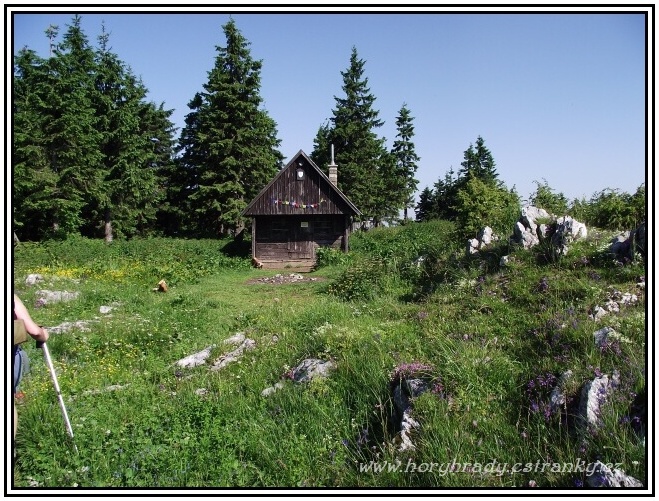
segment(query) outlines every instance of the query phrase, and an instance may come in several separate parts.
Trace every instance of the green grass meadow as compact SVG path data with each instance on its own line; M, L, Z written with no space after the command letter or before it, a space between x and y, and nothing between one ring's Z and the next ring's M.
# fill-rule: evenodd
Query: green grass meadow
M303 276L317 280L278 285L256 280L296 270L253 270L244 248L234 248L229 241L155 239L105 242L82 239L17 244L13 258L14 288L38 323L48 327L85 320L86 326L51 335L48 344L74 433L76 453L69 439L42 353L30 342L24 344L32 365L22 382L12 488L262 488L495 488L527 487L576 489L585 484L585 473L549 469L499 473L472 467L442 471L439 464L528 464L584 461L620 464L626 473L644 482L646 475L646 447L634 428L634 399L646 389L646 295L639 285L646 273L642 259L620 264L605 252L610 235L594 230L558 261L547 259L546 249L521 250L502 243L470 258L451 224L433 221L352 234L349 254L322 249L316 270ZM399 451L400 437L393 418L390 385L395 375L421 367L434 388L412 400L412 416L421 425L412 433L413 450ZM620 384L602 407L602 426L584 431L573 423L580 387L599 374L609 374L620 373ZM295 384L285 376L306 357L332 360L336 367L330 378ZM255 341L255 347L219 371L210 370L211 363L232 348L222 342L238 332ZM589 317L596 305L603 306L614 291L635 294L639 300L597 321ZM566 401L561 412L548 411L550 384L568 369L573 373L566 386ZM43 305L38 290L79 292L78 299ZM181 368L174 362L213 345L205 366ZM607 325L625 338L598 349L592 333ZM266 398L260 393L279 381L284 387ZM42 274L44 282L26 286L27 275ZM162 278L169 284L167 293L153 291ZM507 267L498 266L504 253L513 258ZM100 313L100 306L112 306L110 313Z

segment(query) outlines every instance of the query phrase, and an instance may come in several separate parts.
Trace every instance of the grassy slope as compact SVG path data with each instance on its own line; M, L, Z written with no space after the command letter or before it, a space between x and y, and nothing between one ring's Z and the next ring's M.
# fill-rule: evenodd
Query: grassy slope
M627 421L634 395L645 387L645 312L642 291L636 285L644 271L639 263L617 266L601 253L604 235L576 245L560 263L541 264L540 252L515 251L512 266L499 270L497 257L508 250L504 246L467 261L452 242L451 227L441 223L375 231L353 236L351 256L324 256L332 264L311 274L324 280L290 285L248 284L249 280L273 273L249 268L245 260L220 258L218 243L153 240L105 246L84 241L19 247L14 258L15 288L29 306L35 304L37 289L81 291L79 300L31 309L38 322L53 326L65 321L90 320L90 329L55 335L49 341L80 453L75 455L65 440L61 417L40 353L28 344L33 369L21 385L26 397L21 405L15 485L136 487L341 486L383 487L392 486L484 487L523 486L534 480L540 487L574 487L584 480L583 474L537 471L498 475L471 470L447 475L444 471L359 473L359 463L374 461L428 463L519 463L591 461L620 462L627 473L644 479L645 451ZM423 424L414 437L415 451L398 453L390 416L389 378L395 368L416 362L431 366L430 375L444 390L423 395L414 401L414 417ZM569 416L581 383L617 368L621 375L621 387L604 407L602 428L584 434L575 432ZM214 344L211 361L230 349L221 341L240 331L256 341L256 348L218 373L203 367L180 369L174 361ZM265 399L260 392L280 380L289 369L308 356L334 360L337 369L330 379L300 386L287 381L283 389ZM565 412L543 415L549 392L541 383L572 369ZM604 304L612 289L638 294L640 301L596 323L587 317L593 306ZM607 324L632 341L595 349L591 333ZM47 281L34 288L24 285L26 274L40 271ZM157 294L151 290L162 277L171 285L168 294ZM99 314L100 305L118 304L109 316ZM120 390L90 394L111 385L123 385ZM419 255L429 256L421 266L411 265Z

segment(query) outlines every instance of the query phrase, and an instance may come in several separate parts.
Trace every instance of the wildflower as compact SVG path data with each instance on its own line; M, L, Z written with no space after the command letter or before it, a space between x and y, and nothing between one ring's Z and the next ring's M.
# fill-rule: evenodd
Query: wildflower
M431 390L431 393L437 395L443 396L444 394L444 388L443 384L439 381L436 381L433 386Z
M545 406L544 408L544 412L543 412L545 420L548 422L551 416L551 409L549 406Z
M536 288L538 292L542 292L543 293L548 291L549 290L549 286L547 277L543 277Z
M367 443L368 441L369 435L368 428L364 428L361 432L357 442L359 445L363 445Z
M398 365L394 370L391 377L392 381L399 379L408 378L419 374L425 372L432 371L433 367L429 365L418 362L414 362L410 363L406 363Z

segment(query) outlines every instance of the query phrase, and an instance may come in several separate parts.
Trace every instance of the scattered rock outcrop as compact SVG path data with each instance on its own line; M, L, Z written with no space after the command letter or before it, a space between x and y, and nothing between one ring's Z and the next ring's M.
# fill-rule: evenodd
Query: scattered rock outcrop
M400 428L400 441L399 450L402 451L416 449L411 439L412 432L420 427L420 423L411 417L412 407L411 400L420 395L429 389L429 383L421 378L414 377L412 378L402 378L397 381L393 380L392 393L396 421Z
M532 206L524 206L521 211L520 217L513 230L513 234L511 237L511 242L521 244L525 250L539 244L546 233L547 224L545 220L549 220L551 216L546 210Z
M569 216L555 217L543 209L530 205L522 208L519 219L513 228L513 232L509 239L511 243L520 245L525 249L529 249L544 242L549 242L555 258L567 254L570 244L574 241L586 237L588 232L585 225ZM490 227L486 225L476 237L467 241L467 254L475 254L495 241L499 239L492 231ZM502 262L502 266L508 263Z
M47 331L51 334L59 334L63 333L68 332L74 329L77 329L83 332L88 332L91 330L89 325L92 321L84 321L80 321L72 322L64 322L56 326L46 327Z
M307 383L316 379L323 379L329 377L332 371L336 368L336 364L332 360L328 361L312 358L310 359L305 359L299 363L296 367L286 372L284 378L297 383ZM262 396L266 397L271 395L284 387L284 383L281 380L274 385L265 389L261 393Z
M612 392L619 385L620 379L619 373L615 372L611 377L605 374L595 378L584 385L581 392L581 397L579 407L579 416L581 424L590 427L598 427L601 423L601 407L607 400Z
M176 364L181 367L194 367L204 365L210 354L215 345L210 345L204 349L199 352L195 353L177 361Z
M590 487L643 487L643 484L638 480L626 474L621 469L613 468L597 460L591 474L586 477L586 484Z
M74 300L78 298L80 293L76 291L75 292L61 291L40 290L36 293L39 298L36 305L37 307L49 304L60 302L66 302Z
M31 286L44 281L43 275L39 274L30 274L26 277L25 284Z
M325 361L318 359L305 359L296 367L290 372L290 378L296 382L308 382L314 379L321 378L325 378L329 376L332 370L336 368L335 362L329 361Z
M552 247L555 257L559 257L567 254L570 244L576 240L587 237L587 229L585 225L569 216L564 216L557 219L551 226L552 230L551 235L551 241Z
M499 240L499 238L493 231L489 226L485 226L478 234L477 238L468 240L468 245L467 252L470 254L474 254L488 246L492 243Z
M628 260L634 260L636 253L638 253L645 258L647 249L646 244L646 223L642 222L634 231L626 231L614 237L610 242L609 251L615 258L621 261Z
M254 349L256 345L255 341L249 338L244 338L244 334L239 345L233 350L222 355L216 359L211 368L212 371L217 371L238 360L242 356L244 352ZM233 344L230 337L229 340L224 341Z

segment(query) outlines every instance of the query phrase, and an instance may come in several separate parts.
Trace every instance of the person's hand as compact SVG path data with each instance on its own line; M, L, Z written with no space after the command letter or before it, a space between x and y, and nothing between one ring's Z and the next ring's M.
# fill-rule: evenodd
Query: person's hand
M31 334L32 336L37 342L42 343L47 341L49 337L49 334L46 329L40 326L40 331L38 334L34 335Z

